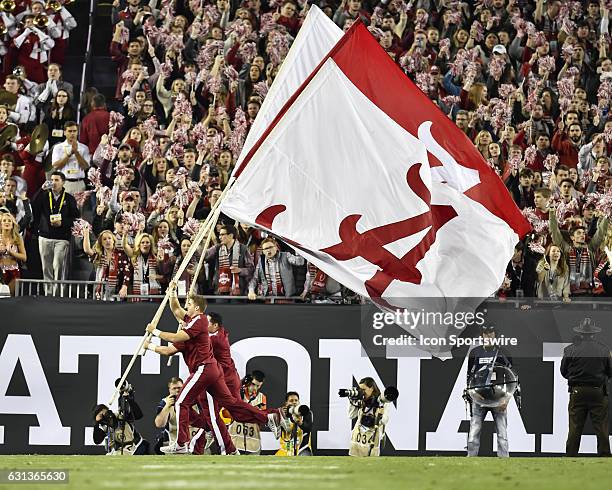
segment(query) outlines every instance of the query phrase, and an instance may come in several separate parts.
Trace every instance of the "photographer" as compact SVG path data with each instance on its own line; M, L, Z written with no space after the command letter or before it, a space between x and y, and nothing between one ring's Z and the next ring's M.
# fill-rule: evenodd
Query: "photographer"
M258 424L246 423L235 421L229 426L229 431L236 449L242 453L246 453L256 455L260 454L261 448L261 441L260 428ZM255 370L243 377L240 393L244 401L262 410L266 410L266 395L260 392L265 379L265 374L261 371Z
M173 377L168 382L168 395L161 400L157 407L155 421L155 427L159 429L163 429L158 435L155 442L154 449L155 454L164 454L160 451L160 447L176 442L178 434L178 427L176 422L175 401L183 386L183 382L181 378Z
M311 434L313 427L313 415L311 410L305 405L300 405L299 393L292 391L286 394L284 406L287 416L287 427L283 427L281 431L280 442L280 449L274 454L277 456L312 456L313 454L311 443Z
M471 419L467 445L468 457L478 456L480 445L480 436L483 422L488 411L491 412L496 425L497 439L497 457L509 457L507 430L507 402L495 407L488 407L464 393L465 400L470 404ZM482 327L481 334L484 344L476 347L470 351L468 361L467 380L470 387L470 380L475 376L483 377L489 381L484 382L483 390L492 390L487 385L495 381L493 370L495 366L504 366L512 370L512 358L497 346L491 345L485 341L496 339L495 325L489 324ZM520 409L520 391L518 387L513 394Z
M135 429L134 421L142 418L142 411L134 399L132 387L126 382L123 386L119 400L119 410L116 415L105 405L101 404L94 407L93 416L95 422L93 436L94 444L100 444L106 439L107 455L143 455L149 453L149 444ZM117 385L120 380L116 380Z
M384 447L385 433L385 427L388 421L387 407L388 403L383 397L375 381L369 377L365 377L359 383L359 389L350 390L349 399L348 416L352 419L357 419L352 432L349 455L362 457L373 456L379 456L381 447ZM341 391L340 396L344 396Z

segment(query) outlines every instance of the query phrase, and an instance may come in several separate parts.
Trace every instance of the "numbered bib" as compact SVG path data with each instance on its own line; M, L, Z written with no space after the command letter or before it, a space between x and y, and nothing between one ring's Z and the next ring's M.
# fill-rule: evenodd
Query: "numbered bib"
M230 425L229 430L233 442L237 449L244 452L257 453L261 451L260 430L259 425L256 424L235 422Z
M365 457L370 456L380 456L380 437L381 429L377 430L373 428L367 428L357 423L354 429L353 429L349 454L351 456Z

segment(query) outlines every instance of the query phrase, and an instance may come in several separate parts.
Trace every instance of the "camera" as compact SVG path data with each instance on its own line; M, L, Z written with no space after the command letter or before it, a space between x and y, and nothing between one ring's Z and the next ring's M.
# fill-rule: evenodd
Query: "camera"
M133 394L134 390L133 386L129 384L127 380L125 380L120 389L121 395L122 396L128 396ZM115 382L115 387L118 387L120 380L121 382L121 378L117 378Z
M356 400L360 399L364 399L364 393L362 389L353 387L354 388L344 389L340 389L338 393L339 397L344 398L348 398Z
M294 420L300 417L305 417L311 411L307 405L300 405L298 406L290 405L286 407L286 416Z
M118 420L114 413L112 411L108 410L103 416L100 420L100 424L106 425L107 427L115 429L118 425Z
M365 427L370 428L374 427L376 423L376 419L374 415L370 414L363 414L361 420L361 425Z

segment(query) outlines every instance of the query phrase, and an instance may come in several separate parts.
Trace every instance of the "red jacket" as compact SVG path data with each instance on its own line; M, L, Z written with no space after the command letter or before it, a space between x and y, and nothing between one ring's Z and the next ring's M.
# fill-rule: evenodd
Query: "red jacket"
M563 131L556 131L553 137L551 145L553 149L559 156L559 164L564 165L570 168L577 168L578 162L578 153L579 149L571 142L567 133Z
M108 133L109 129L109 120L110 114L106 109L100 108L95 108L88 114L84 118L81 123L80 134L79 138L80 142L88 146L91 156L94 153L100 142L102 136Z

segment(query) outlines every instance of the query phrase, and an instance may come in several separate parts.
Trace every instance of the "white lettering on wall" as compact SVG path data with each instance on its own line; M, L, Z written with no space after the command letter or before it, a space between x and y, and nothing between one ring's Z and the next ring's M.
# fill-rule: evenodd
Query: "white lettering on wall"
M39 426L29 428L29 445L70 445L70 427L63 427L50 389L33 341L31 335L24 335L8 334L0 357L0 412L6 414L36 414ZM30 396L7 396L6 394L18 362L20 362ZM4 443L4 427L0 427L1 442Z

